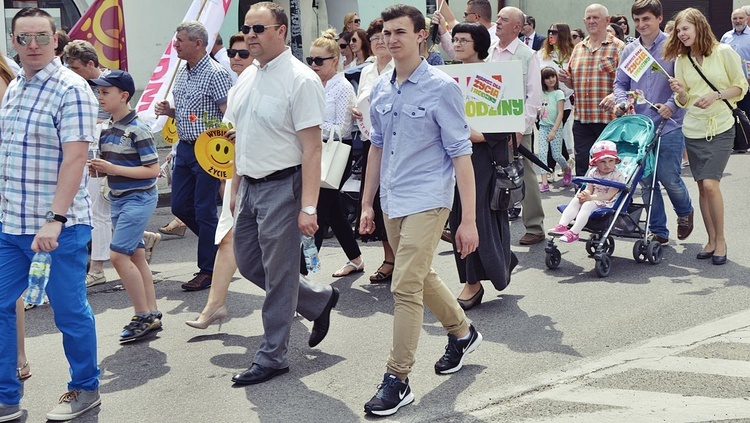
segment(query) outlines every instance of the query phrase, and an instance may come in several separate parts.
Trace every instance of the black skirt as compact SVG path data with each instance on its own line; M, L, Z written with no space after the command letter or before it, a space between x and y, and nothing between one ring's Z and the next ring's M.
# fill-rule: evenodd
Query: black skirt
M375 229L373 233L369 234L359 234L362 200L366 178L367 162L371 141L363 141L363 148L361 180L359 201L357 205L355 227L355 237L364 242L377 241L387 241L387 236L384 224L384 220L380 200L380 188L377 189L373 203Z
M471 144L473 148L472 161L474 170L476 191L476 223L479 236L479 245L476 251L469 255L465 259L461 259L454 242L454 253L460 282L473 284L483 280L490 280L497 290L503 290L508 286L510 279L510 273L509 264L511 259L510 238L510 229L507 211L495 211L490 209L490 203L494 185L494 170L492 166L492 158L503 164L508 164L509 152L506 135L501 137L497 134L485 134L487 142ZM456 188L453 207L449 220L451 232L455 234L461 222L462 209L460 196Z

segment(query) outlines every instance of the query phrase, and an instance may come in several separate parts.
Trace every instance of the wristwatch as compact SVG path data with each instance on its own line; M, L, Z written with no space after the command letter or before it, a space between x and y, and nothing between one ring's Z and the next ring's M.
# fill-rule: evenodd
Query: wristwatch
M306 206L301 208L301 212L302 212L308 215L312 216L316 215L317 211L315 207L313 206Z
M67 218L65 216L57 214L53 211L52 212L51 210L47 212L45 216L46 222L54 222L56 221L61 223L64 224L67 222Z
M718 91L717 89L718 99L720 100L722 99L722 95L721 91Z

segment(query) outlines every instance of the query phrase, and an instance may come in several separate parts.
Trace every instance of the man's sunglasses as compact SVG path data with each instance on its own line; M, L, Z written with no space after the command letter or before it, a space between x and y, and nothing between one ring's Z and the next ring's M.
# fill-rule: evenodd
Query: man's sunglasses
M324 64L325 60L333 59L334 57L332 56L330 57L307 57L306 60L307 64L311 66L314 62L316 66L321 66Z
M228 54L229 58L234 58L237 54L242 59L246 59L250 57L250 53L248 50L244 49L240 50L232 49L228 49L227 52L227 56Z
M249 34L251 29L255 34L259 34L264 33L266 28L271 27L277 27L282 25L280 24L268 25L256 24L254 25L243 25L240 29L240 31L244 34Z
M558 35L559 33L559 31L557 30L553 30L551 29L547 31L548 34L553 35Z
M44 46L48 45L51 41L52 35L44 33L37 34L19 34L16 36L16 40L19 45L27 46L34 38L39 46Z
M468 17L468 15L478 15L477 13L471 12L467 12L465 11L463 12L464 18Z

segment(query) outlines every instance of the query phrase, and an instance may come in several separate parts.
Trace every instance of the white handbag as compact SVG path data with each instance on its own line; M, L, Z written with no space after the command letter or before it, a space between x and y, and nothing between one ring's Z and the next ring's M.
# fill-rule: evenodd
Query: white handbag
M332 128L327 142L322 142L321 165L321 188L332 189L339 190L342 178L345 172L346 167L350 165L349 160L351 146L346 144L341 141L341 135L336 133L336 131Z

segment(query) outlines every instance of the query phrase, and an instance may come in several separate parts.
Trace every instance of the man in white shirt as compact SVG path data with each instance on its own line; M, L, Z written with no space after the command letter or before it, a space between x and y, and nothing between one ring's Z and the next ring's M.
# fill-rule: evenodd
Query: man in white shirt
M505 7L498 12L497 27L497 35L500 39L491 45L487 61L494 62L514 60L521 61L523 65L524 77L527 82L524 86L525 96L525 108L524 113L526 125L526 130L522 133L517 133L516 136L523 146L532 151L532 133L538 111L541 107L542 99L541 74L539 62L530 47L526 46L517 36L525 21L523 12L519 9L514 7ZM537 244L545 239L543 224L544 214L541 203L541 195L537 183L536 167L529 159L524 158L524 169L525 197L522 202L523 212L523 220L526 231L525 235L520 239L520 244L525 245Z
M323 88L319 78L312 70L294 57L285 42L288 29L288 18L281 6L270 1L251 5L242 28L248 49L256 61L243 72L229 96L225 118L236 126L235 174L232 185L231 205L234 215L234 250L239 270L243 276L266 291L262 314L264 331L263 339L249 369L233 377L232 381L238 384L258 384L289 371L287 355L291 325L295 311L314 323L308 344L314 348L328 333L331 309L336 305L339 295L338 290L327 285L317 285L299 276L300 235L313 236L318 229L315 205L319 195L322 140L320 126L323 122L325 102Z

